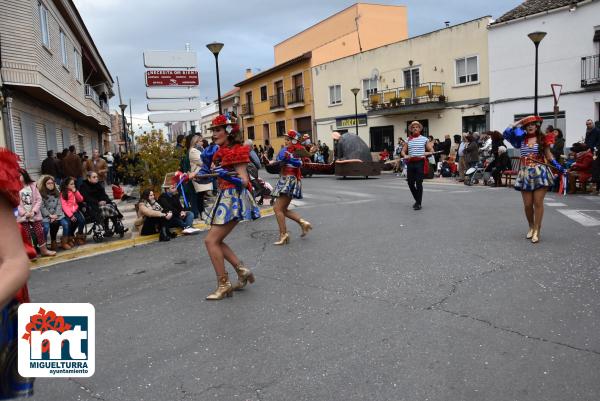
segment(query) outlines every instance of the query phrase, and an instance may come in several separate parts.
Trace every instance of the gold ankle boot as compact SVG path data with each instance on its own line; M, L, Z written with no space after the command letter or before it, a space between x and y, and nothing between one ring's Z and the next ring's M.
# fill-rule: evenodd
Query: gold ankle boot
M540 228L539 227L535 227L535 228L532 235L531 240L532 243L538 243L539 241L540 232Z
M535 230L535 227L534 226L530 226L526 236L527 239L531 239Z
M222 276L218 277L218 285L217 289L206 297L207 300L221 300L226 297L230 297L233 295L232 290L232 286L228 278L228 274L226 273Z
M233 290L241 290L246 286L247 282L254 283L255 278L251 270L245 266L241 261L240 264L234 267L238 276L238 282L233 285Z
M284 245L289 243L289 233L285 232L287 233L280 233L280 236L279 241L273 243L273 245Z
M302 231L301 237L303 237L307 235L310 230L312 230L313 227L312 227L311 223L301 218L299 223L301 227Z

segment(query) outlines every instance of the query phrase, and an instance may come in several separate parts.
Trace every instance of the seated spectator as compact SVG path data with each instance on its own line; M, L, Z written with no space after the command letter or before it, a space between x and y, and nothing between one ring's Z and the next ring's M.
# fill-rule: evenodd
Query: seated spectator
M108 219L112 220L114 228L118 226L118 220L123 217L116 206L108 196L102 184L98 182L99 177L97 173L93 171L87 171L87 178L81 186L80 191L87 205L91 210L94 216L96 216L96 221L104 225L104 229L108 230ZM129 231L125 227L124 232Z
M117 200L126 201L138 199L136 197L126 194L124 190L120 185L119 180L115 178L113 181L112 188L111 186L113 193L113 199Z
M143 236L147 235L151 235L159 232L159 241L170 241L171 235L168 231L169 220L173 217L173 212L164 212L161 206L155 199L154 192L151 190L145 190L142 194L138 207L138 219L135 224L137 226L141 226L141 230L140 234Z
M389 152L384 148L379 154L380 161L385 162L385 161L389 160L390 156Z
M69 238L69 245L72 247L76 245L82 245L86 243L85 224L85 219L79 208L79 203L83 202L84 198L76 188L76 181L74 177L66 177L63 181L60 188L60 195L61 205L64 215L70 222L70 229L68 234ZM77 228L77 235L75 235L75 231Z
M56 251L58 247L56 240L58 229L62 227L61 249L70 250L69 239L70 226L69 221L65 216L61 206L60 194L57 188L53 177L47 176L42 179L41 184L40 192L42 199L41 210L45 239L50 232L51 244L49 249Z
M193 227L193 213L188 210L184 210L180 200L176 184L172 183L170 186L166 187L164 192L159 196L158 201L164 212L172 212L172 217L168 222L167 226L170 228L178 227L183 229L183 234L194 234L199 232L200 230Z
M497 150L498 156L494 159L490 165L492 166L491 173L494 180L494 186L498 187L502 185L502 174L504 171L511 170L512 167L510 159L507 152L507 148L504 146L499 146Z
M572 145L571 149L575 154L575 163L572 164L568 170L569 193L576 193L576 184L578 180L581 184L582 188L585 193L585 185L590 180L592 173L593 155L591 150L583 143L576 143Z
M47 249L42 220L42 216L41 211L42 201L40 193L37 188L35 182L30 177L26 170L22 169L20 177L21 183L25 186L19 191L20 201L18 208L17 222L26 230L31 238L35 240L42 256L54 256L57 252Z

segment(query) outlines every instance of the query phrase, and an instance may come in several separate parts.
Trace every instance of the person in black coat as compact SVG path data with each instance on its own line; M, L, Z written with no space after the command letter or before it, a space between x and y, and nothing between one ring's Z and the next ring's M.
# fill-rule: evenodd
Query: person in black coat
M106 230L108 230L108 219L112 220L114 227L120 227L121 226L118 220L124 216L119 211L117 207L111 200L106 193L104 188L98 181L98 174L93 171L88 171L87 178L82 184L79 190L84 199L84 201L97 222L103 224ZM125 228L124 232L128 230Z
M491 164L492 168L491 173L494 180L494 187L502 186L502 172L511 169L511 161L508 155L507 150L505 146L498 146L498 155Z
M59 178L60 169L59 168L59 162L54 156L53 150L47 150L47 158L43 160L41 167L41 174L50 176L54 178Z
M164 188L164 192L160 195L157 201L160 205L165 213L171 212L173 217L168 221L167 226L170 228L178 227L182 229L183 234L193 234L199 232L200 230L193 227L193 214L190 210L185 210L180 200L176 184L172 184Z

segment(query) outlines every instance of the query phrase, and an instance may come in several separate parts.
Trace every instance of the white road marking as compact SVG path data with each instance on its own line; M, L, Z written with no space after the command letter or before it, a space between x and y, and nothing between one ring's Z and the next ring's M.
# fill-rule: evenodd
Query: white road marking
M566 204L559 202L546 202L546 205L552 207L562 207L567 206Z
M365 198L373 198L374 196L375 195L358 192L348 191L333 190L332 193L344 195L349 196L353 196Z
M583 196L583 198L589 200L593 201L600 202L600 196Z
M592 214L597 214L600 218L600 211L594 210L586 210L564 209L557 209L557 211L561 213L576 222L586 227L600 226L600 220L593 217L592 218Z

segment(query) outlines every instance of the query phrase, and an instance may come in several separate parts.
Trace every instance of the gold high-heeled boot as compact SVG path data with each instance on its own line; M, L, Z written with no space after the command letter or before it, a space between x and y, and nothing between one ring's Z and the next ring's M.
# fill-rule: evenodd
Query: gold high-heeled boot
M534 243L534 244L539 242L540 232L540 228L539 226L535 226L531 239L531 242Z
M531 239L533 235L535 228L535 227L536 226L533 225L529 226L529 229L526 236L527 239Z
M299 225L301 226L302 232L301 237L303 237L307 235L310 230L312 230L313 227L312 227L311 223L303 219L300 219Z
M228 278L228 274L225 272L223 276L218 277L217 281L218 285L217 289L206 297L207 300L221 300L226 297L230 297L233 295L233 291L232 286Z
M273 245L284 245L289 243L289 233L285 232L287 233L280 233L280 236L279 241L273 243Z
M248 282L254 283L255 279L254 275L251 270L244 265L241 261L240 264L234 267L238 276L238 282L233 285L233 290L240 290L244 288Z

